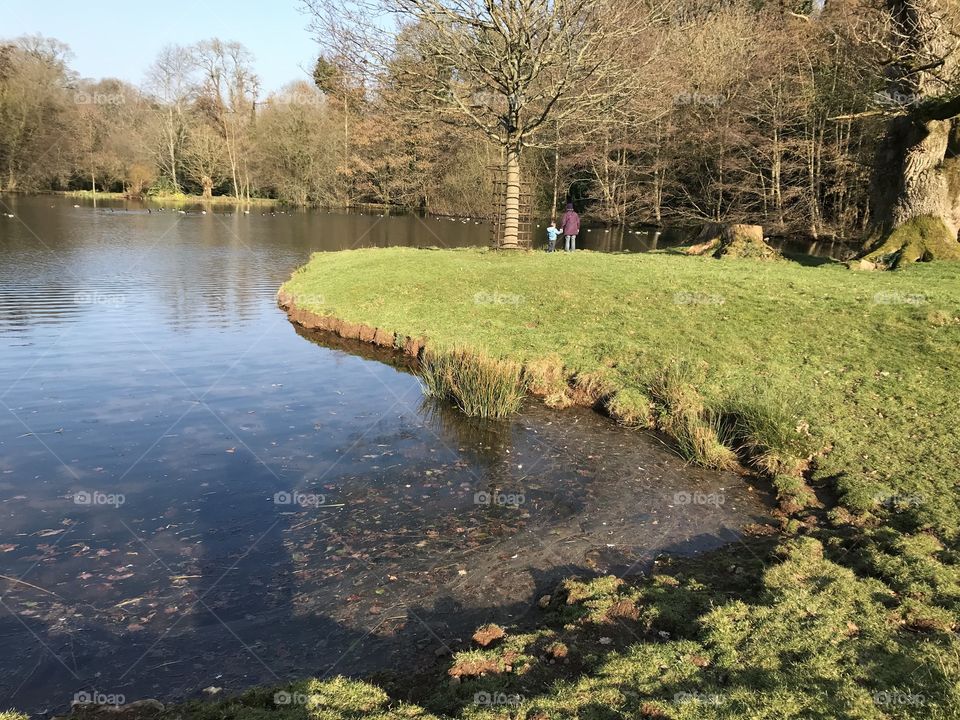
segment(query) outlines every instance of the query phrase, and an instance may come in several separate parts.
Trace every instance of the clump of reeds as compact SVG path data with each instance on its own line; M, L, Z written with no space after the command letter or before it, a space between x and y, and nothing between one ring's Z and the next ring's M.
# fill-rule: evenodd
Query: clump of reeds
M423 354L418 373L427 396L452 401L466 416L496 419L506 417L518 410L525 396L526 388L521 366L517 363L490 357L482 353L464 349L455 349L448 351L427 350Z
M682 456L694 462L716 469L726 469L734 467L737 461L735 452L725 445L722 439L724 425L720 414L707 407L697 387L701 373L690 363L682 360L671 362L655 375L649 386L650 397L654 404L659 427L673 437Z
M810 456L816 453L816 444L799 407L796 403L761 387L756 387L740 393L734 398L726 402L723 413L730 442L739 448L749 464L767 476L800 476L808 466Z

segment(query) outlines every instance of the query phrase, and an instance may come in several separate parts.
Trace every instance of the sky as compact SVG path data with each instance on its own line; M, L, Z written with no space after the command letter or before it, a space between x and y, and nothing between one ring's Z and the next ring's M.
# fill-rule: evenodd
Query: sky
M238 41L252 51L263 94L279 89L292 80L307 79L319 49L307 27L310 18L301 12L299 0L192 0L186 3L167 4L172 11L164 11L163 4L96 0L0 0L2 20L0 39L8 39L25 34L40 34L66 42L73 52L70 66L84 78L112 77L137 84L142 83L147 69L163 46L171 43L184 45L212 37Z

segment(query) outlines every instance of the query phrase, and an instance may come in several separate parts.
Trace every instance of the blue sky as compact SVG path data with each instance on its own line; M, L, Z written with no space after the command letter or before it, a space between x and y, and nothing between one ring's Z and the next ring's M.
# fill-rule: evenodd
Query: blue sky
M24 34L42 34L66 42L73 51L72 68L82 76L91 78L112 77L135 83L142 82L146 70L161 47L169 43L188 44L211 37L239 41L252 51L264 93L278 89L291 80L307 78L318 48L307 28L309 17L301 13L299 0L193 0L187 3L167 4L171 10L166 11L163 4L96 0L77 2L66 0L5 0L0 37L8 39Z

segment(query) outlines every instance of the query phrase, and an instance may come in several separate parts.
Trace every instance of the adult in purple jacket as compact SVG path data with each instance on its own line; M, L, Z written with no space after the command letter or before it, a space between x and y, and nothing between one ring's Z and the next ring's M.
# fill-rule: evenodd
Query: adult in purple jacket
M573 203L567 203L565 212L561 221L561 229L564 235L565 241L565 251L570 252L576 250L576 238L580 231L580 218L574 208Z

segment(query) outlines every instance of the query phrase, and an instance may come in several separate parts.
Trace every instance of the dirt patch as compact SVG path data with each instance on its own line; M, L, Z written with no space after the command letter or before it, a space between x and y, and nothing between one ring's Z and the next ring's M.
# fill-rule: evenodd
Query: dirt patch
M278 305L286 311L291 322L307 330L331 333L341 338L398 350L413 358L418 358L427 341L423 338L415 338L408 336L401 336L390 330L383 328L377 328L361 323L352 323L330 315L321 315L298 306L294 295L281 290L277 296Z
M488 624L481 627L473 634L472 639L482 647L486 647L506 636L504 629L495 624Z
M625 599L616 603L607 610L606 615L610 620L627 619L635 621L639 619L639 611L633 600Z

